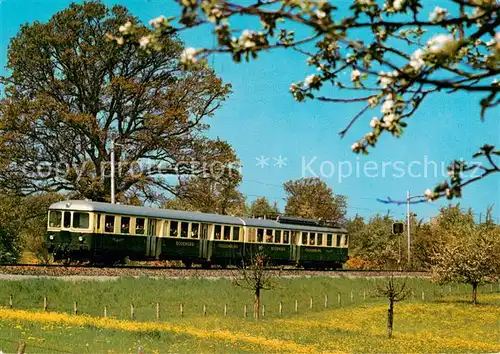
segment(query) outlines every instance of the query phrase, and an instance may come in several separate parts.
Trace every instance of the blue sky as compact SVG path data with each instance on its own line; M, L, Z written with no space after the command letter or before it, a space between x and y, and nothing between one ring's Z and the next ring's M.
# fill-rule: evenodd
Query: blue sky
M404 218L405 206L380 204L376 199L390 196L395 199L404 199L408 189L413 194L421 194L426 189L445 179L440 171L436 177L433 172L435 161L439 171L455 158L471 159L471 155L484 143L500 145L500 123L498 112L490 111L482 123L479 117L479 98L468 94L438 95L426 100L419 111L408 121L408 127L403 137L396 139L385 135L369 156L358 156L351 152L350 145L369 131L370 114L359 121L342 140L338 134L360 106L314 102L300 103L294 101L288 91L290 84L314 72L305 63L307 58L290 50L281 50L262 54L258 60L251 63L234 64L228 57L216 56L209 61L221 77L233 85L233 92L226 103L209 122L211 126L210 135L228 141L235 149L243 165L243 180L240 190L252 200L259 196L264 196L284 207L282 184L289 180L323 173L324 179L336 193L347 195L349 202L348 215L360 214L367 217L376 213L385 213L389 210L395 218ZM1 23L0 42L0 66L3 73L9 39L16 34L21 24L36 21L45 22L56 12L68 6L71 1L61 0L0 0ZM477 214L493 203L496 217L500 217L500 179L495 175L464 189L464 197L459 201L463 207L472 207ZM168 0L123 0L119 1L103 1L107 4L123 4L144 22L161 14L169 15L176 11ZM213 44L213 39L208 32L192 31L181 35L187 46L199 47ZM411 206L420 218L428 218L438 212L440 206L447 204L445 200ZM347 173L349 163L354 170L351 176L340 178L339 163ZM363 174L363 166L378 164L377 177L373 169ZM266 158L269 165L262 167L256 166L261 155ZM396 162L407 171L404 176L392 165ZM274 166L280 156L285 159L286 166ZM409 177L407 170L412 162L414 177ZM418 176L424 174L426 161L428 177ZM235 27L244 28L245 22L240 22ZM382 163L385 163L385 176L382 176ZM356 177L356 165L360 168L360 175Z

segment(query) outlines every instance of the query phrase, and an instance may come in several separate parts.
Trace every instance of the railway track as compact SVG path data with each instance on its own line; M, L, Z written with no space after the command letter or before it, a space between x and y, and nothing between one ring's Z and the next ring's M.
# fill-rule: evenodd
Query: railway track
M0 266L0 274L40 276L62 277L73 276L142 276L165 277L233 277L237 275L238 270L235 268L213 268L209 269L199 268L189 268L170 266L148 266L136 265L114 266L68 265L54 264L4 264ZM360 277L387 276L391 274L398 276L413 276L424 277L430 275L426 272L412 271L365 270L316 270L288 267L281 268L273 267L268 270L277 276L294 276L298 277L303 276L307 277L316 276L341 276Z

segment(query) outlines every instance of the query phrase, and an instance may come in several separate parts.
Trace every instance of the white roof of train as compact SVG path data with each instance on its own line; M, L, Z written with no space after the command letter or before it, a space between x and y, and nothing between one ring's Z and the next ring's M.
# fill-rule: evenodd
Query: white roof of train
M52 204L49 208L51 210L67 210L97 212L113 214L119 214L170 219L211 223L226 224L268 228L291 230L300 230L335 233L348 233L344 228L337 228L284 223L271 219L242 218L231 216L197 212L183 211L148 207L124 205L90 201L84 200L68 200Z

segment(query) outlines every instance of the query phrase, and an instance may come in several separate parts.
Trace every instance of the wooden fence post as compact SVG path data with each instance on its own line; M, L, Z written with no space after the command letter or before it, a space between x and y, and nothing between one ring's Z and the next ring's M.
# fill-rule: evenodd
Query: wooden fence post
M452 290L452 288L450 284L448 287L448 291L451 296Z
M181 318L184 314L184 307L183 303L180 303L180 312Z
M354 295L352 289L350 295L351 302L355 301L354 300Z
M225 304L224 307L224 316L227 316L227 304Z
M247 310L247 305L244 305L244 318L248 317L247 316L248 311Z
M490 283L490 292L493 293L493 285L494 284Z
M159 320L160 318L160 304L158 301L156 304L156 319Z
M203 306L203 316L206 316L207 312L207 309L205 303Z
M295 311L297 314L298 310L298 300L295 300Z
M9 306L12 310L13 306L13 296L11 293L9 296Z
M105 304L104 309L104 318L107 318L108 316L107 306Z
M135 309L133 304L131 304L130 307L130 316L133 321L135 318Z
M364 288L363 293L363 301L366 301L366 291Z
M425 292L426 291L422 290L422 297L421 295L422 301L425 301Z
M338 303L340 307L341 305L341 294L339 291L338 296Z
M265 305L262 305L262 317L265 317L266 310L265 309Z
M279 305L279 315L282 316L283 306L282 307L282 303L280 300Z
M47 311L48 307L48 300L46 296L44 296L44 300L43 309L45 311Z
M310 309L313 309L313 299L314 298L310 297Z
M74 303L74 309L73 307L74 313L74 315L77 315L78 313L78 305L76 300Z
M324 307L327 308L328 306L328 297L325 293L324 298Z

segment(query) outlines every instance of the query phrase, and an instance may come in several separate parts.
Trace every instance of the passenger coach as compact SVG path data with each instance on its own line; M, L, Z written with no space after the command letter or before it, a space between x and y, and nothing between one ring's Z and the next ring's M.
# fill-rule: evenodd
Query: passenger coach
M53 254L55 260L84 260L108 263L114 263L125 259L136 260L180 260L188 267L195 263L205 266L216 265L240 264L243 258L248 258L256 252L263 252L271 258L274 264L284 265L289 264L320 268L339 268L348 258L348 235L345 229L325 226L313 220L285 217L279 217L275 220L267 219L254 219L196 212L190 212L76 200L71 200L53 204L49 207L47 241L49 252Z

